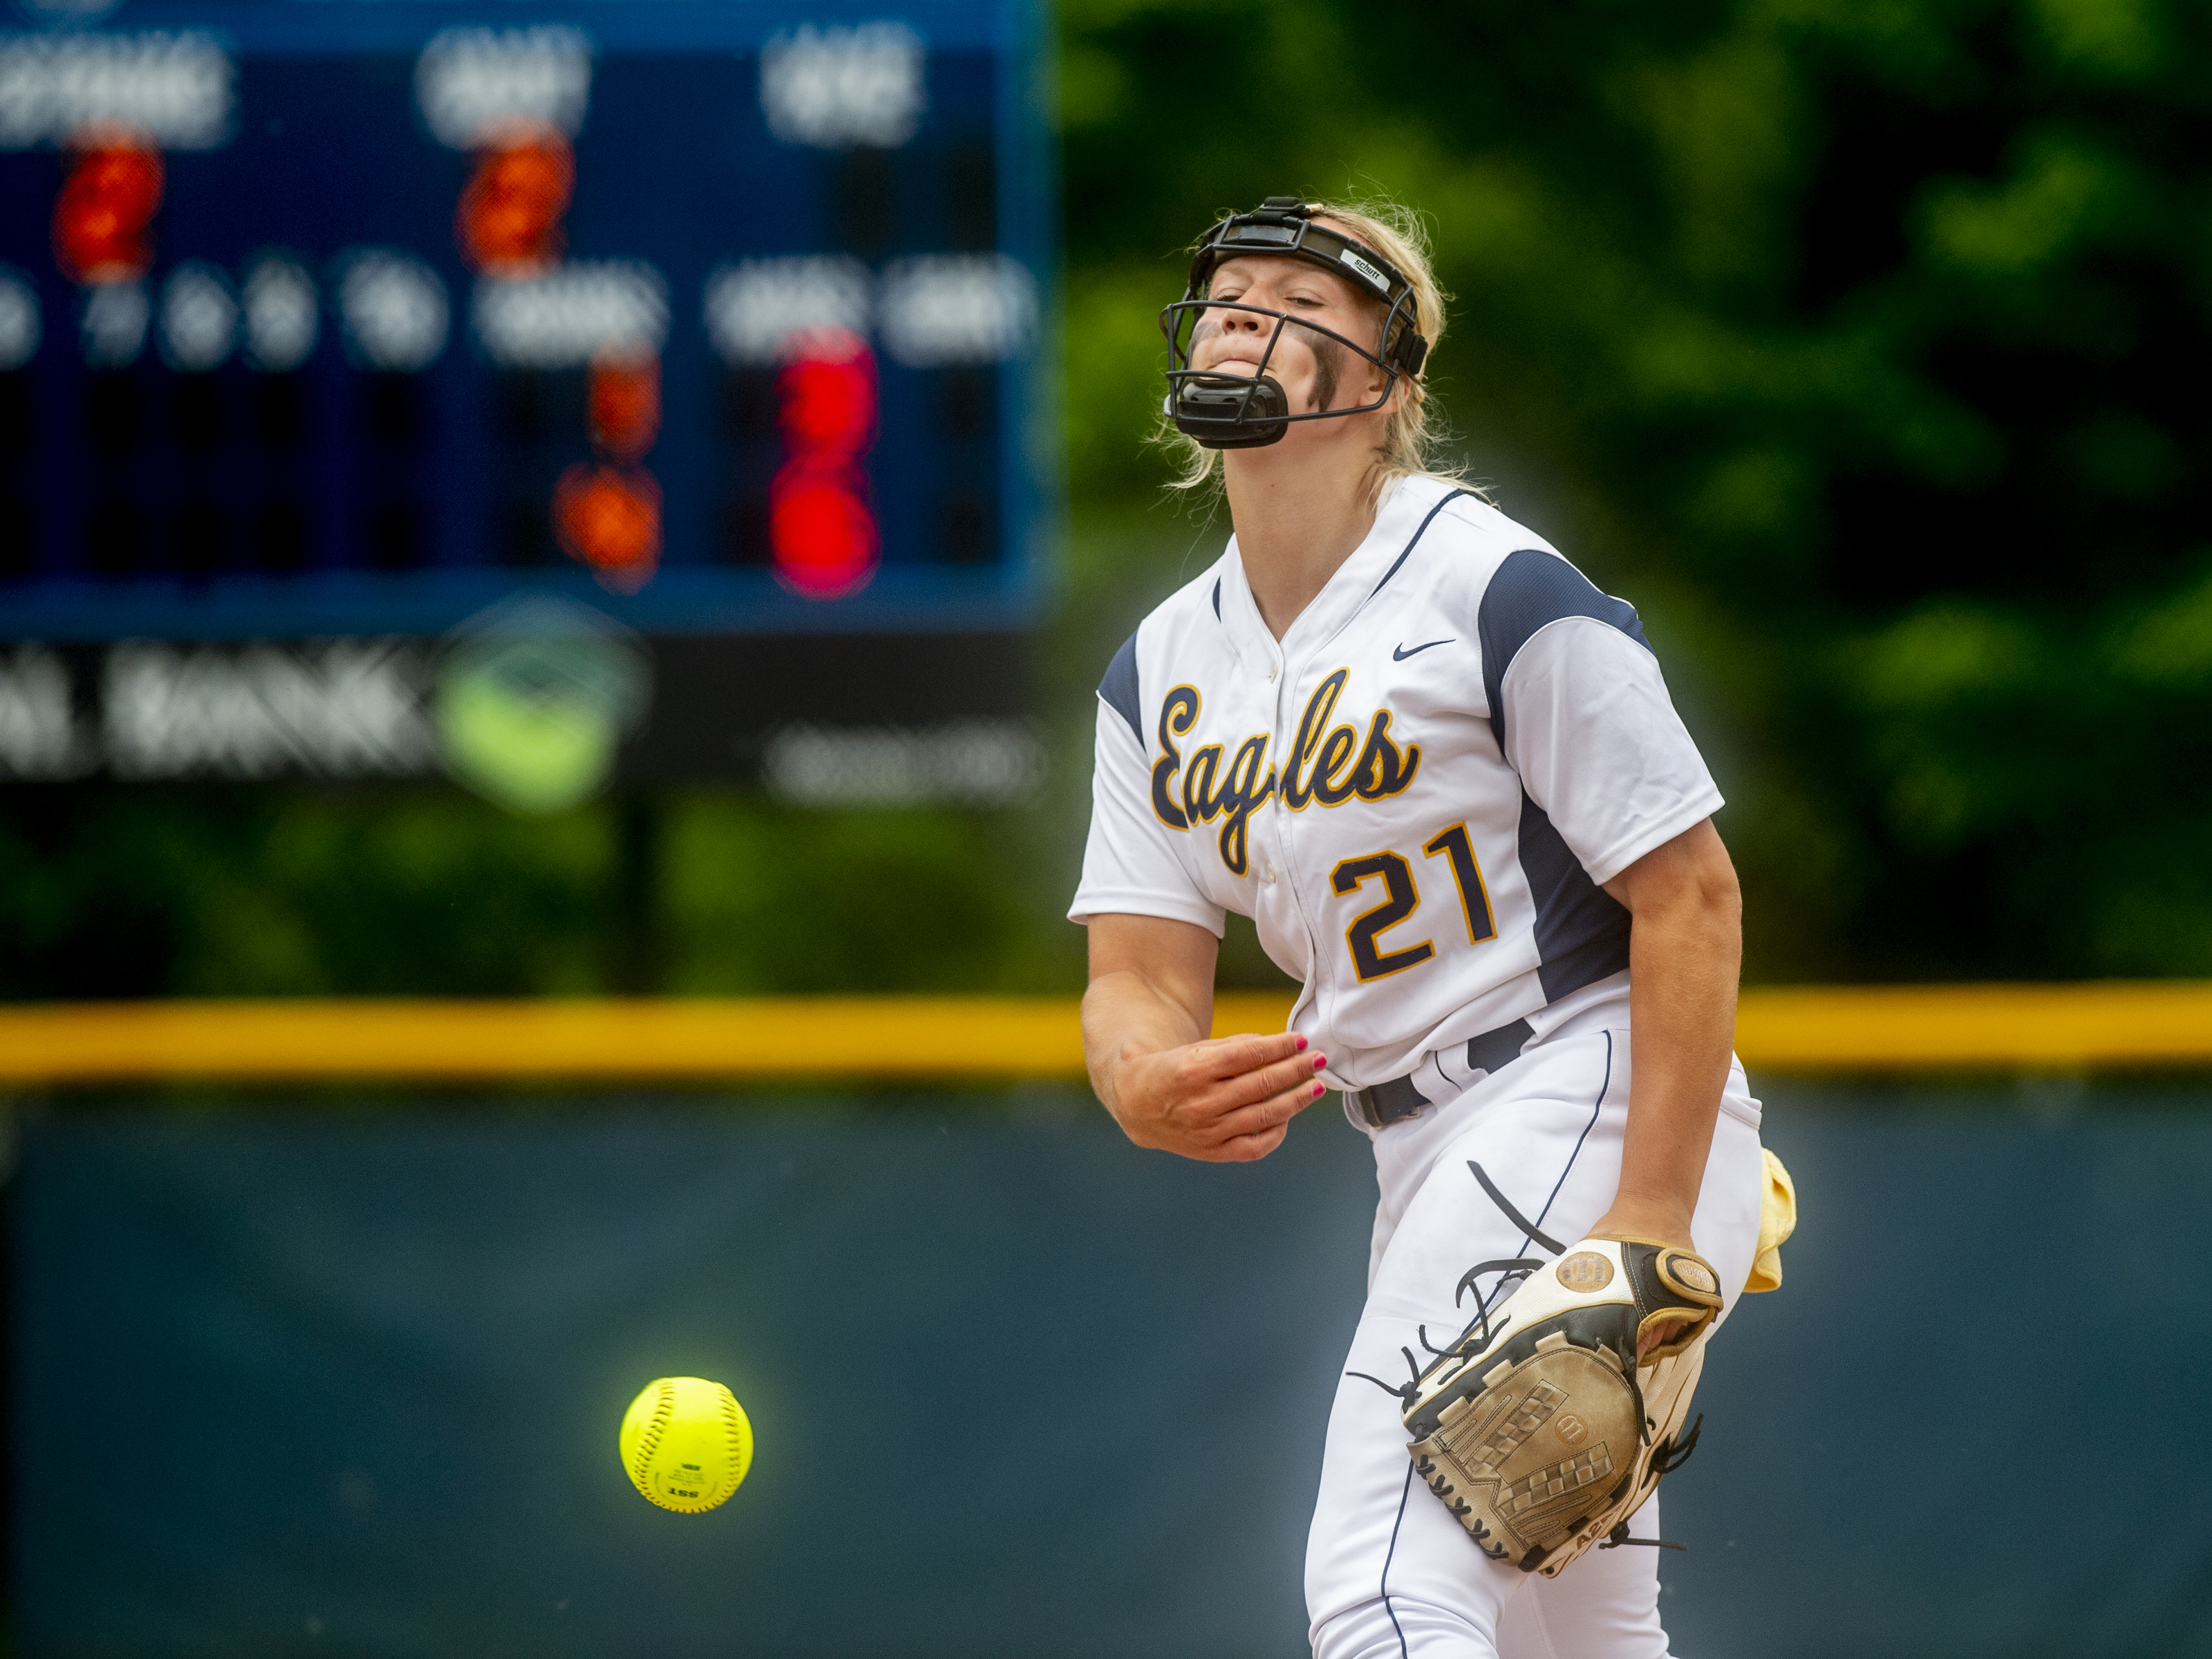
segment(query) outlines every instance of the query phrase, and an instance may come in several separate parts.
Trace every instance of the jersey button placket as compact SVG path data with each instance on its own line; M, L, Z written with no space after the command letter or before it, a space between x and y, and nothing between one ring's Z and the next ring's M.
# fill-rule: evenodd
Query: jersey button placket
M1295 730L1289 730L1285 710L1298 708L1297 682L1285 673L1277 693L1273 747L1276 758L1277 788L1272 802L1273 836L1291 909L1307 940L1308 979L1315 998L1312 1012L1316 1020L1323 1017L1323 998L1328 988L1327 963L1332 959L1322 949L1306 904L1306 894L1299 880L1293 840L1294 819L1304 815L1290 812L1283 799L1281 783L1287 775L1291 758L1288 744L1295 740Z
M1271 719L1270 755L1279 757L1281 740L1283 693L1288 683L1284 674L1279 643L1270 652L1265 678L1273 690ZM1278 881L1277 856L1263 853L1255 859L1260 883L1272 889ZM1278 842L1282 815L1279 786L1274 798L1267 803L1267 816L1275 824ZM1277 775L1279 780L1280 769L1278 757Z

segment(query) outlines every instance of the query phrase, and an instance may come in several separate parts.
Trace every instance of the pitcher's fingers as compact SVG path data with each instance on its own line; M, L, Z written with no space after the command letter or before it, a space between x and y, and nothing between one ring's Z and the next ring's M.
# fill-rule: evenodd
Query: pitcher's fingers
M1674 1338L1690 1322L1686 1318L1653 1322L1640 1335L1638 1348L1638 1363L1644 1362L1653 1349Z
M1244 1034L1195 1044L1196 1056L1212 1079L1221 1080L1234 1078L1296 1055L1309 1048L1307 1038L1297 1031L1267 1034Z
M1306 1079L1256 1103L1242 1106L1218 1119L1212 1127L1221 1145L1279 1127L1321 1098L1326 1089L1318 1080Z
M1214 1161L1229 1162L1250 1162L1264 1158L1281 1146L1287 1134L1287 1125L1279 1125L1272 1129L1237 1138L1217 1147L1213 1155Z
M1310 1081L1327 1063L1327 1055L1310 1050L1219 1082L1208 1090L1210 1100L1222 1112L1256 1103Z

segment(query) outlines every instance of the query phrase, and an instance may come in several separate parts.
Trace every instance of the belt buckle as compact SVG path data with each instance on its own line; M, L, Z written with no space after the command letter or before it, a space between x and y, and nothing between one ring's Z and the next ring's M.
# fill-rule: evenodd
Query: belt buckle
M1356 1095L1363 1119L1377 1131L1418 1116L1432 1104L1413 1085L1411 1073L1358 1091Z

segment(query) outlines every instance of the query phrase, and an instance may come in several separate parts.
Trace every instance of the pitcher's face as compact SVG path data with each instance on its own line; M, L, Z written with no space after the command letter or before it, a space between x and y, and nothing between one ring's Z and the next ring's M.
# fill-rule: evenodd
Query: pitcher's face
M1281 313L1287 320L1224 307L1201 312L1191 334L1190 367L1209 374L1247 378L1259 374L1263 359L1269 376L1279 382L1293 412L1313 413L1375 402L1389 381L1384 371L1330 337L1300 325L1308 322L1375 350L1380 310L1345 281L1305 259L1261 254L1241 256L1224 262L1212 274L1207 298ZM1335 422L1292 423L1293 434L1302 428L1334 428Z

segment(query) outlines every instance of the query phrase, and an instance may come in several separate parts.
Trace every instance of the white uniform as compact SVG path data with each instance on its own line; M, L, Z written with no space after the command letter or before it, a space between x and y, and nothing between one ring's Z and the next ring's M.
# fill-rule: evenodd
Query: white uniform
M1559 1239L1577 1238L1612 1203L1628 1096L1628 915L1601 884L1718 809L1722 799L1677 714L1632 607L1599 592L1540 538L1449 483L1410 478L1389 489L1370 534L1277 642L1260 617L1233 538L1219 562L1155 610L1118 653L1100 687L1093 819L1073 920L1119 913L1175 918L1222 932L1227 910L1251 915L1270 957L1304 985L1291 1023L1312 1039L1354 1122L1374 1138L1380 1191L1366 1304L1346 1368L1401 1382L1423 1326L1440 1346L1468 1320L1454 1291L1468 1266L1529 1249L1466 1166L1477 1163L1522 1214ZM1319 1656L1663 1656L1653 1549L1595 1551L1550 1581L1490 1561L1413 1474L1395 1397L1347 1376L1332 1414L1306 1573L1315 1651ZM1757 1108L1733 1069L1692 1233L1735 1298L1753 1264L1761 1184ZM1656 1501L1634 1530L1656 1527Z

